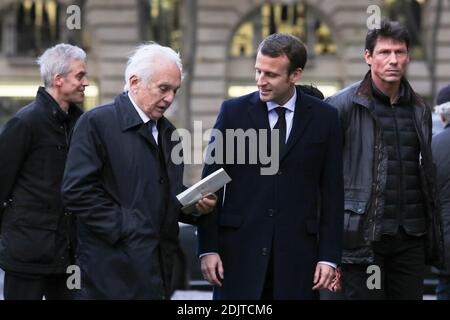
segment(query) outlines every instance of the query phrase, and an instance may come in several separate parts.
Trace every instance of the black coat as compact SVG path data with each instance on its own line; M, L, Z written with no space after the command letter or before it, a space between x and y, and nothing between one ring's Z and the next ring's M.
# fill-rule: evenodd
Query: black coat
M320 100L310 96L297 89L297 99L292 128L277 172L272 175L261 175L262 163L249 164L249 157L258 151L251 148L261 142L246 144L244 152L247 164L236 163L236 151L234 157L234 163L205 165L204 175L223 167L233 180L226 187L225 195L219 194L218 209L215 213L199 219L199 237L200 253L218 252L224 265L223 287L215 288L215 299L260 299L270 256L274 259L274 299L317 299L317 293L312 291L315 266L320 260L340 264L343 217L342 145L337 110ZM223 104L215 126L224 136L227 129L270 131L267 108L256 92L239 98L226 100ZM217 154L227 155L231 148L222 150L213 144Z
M63 195L65 203L77 218L78 236L77 264L81 267L81 290L78 297L84 299L164 299L169 294L174 255L178 247L178 224L180 205L175 196L182 191L183 164L175 164L171 161L170 152L179 142L170 140L175 127L164 117L159 120L159 127L167 170L170 190L168 201L163 201L161 194L164 190L159 169L158 148L152 139L149 129L143 123L126 93L117 96L113 103L98 107L84 114L80 119L74 131L63 183Z
M0 200L3 205L0 210L3 214L0 245L0 265L3 269L16 272L45 274L66 272L66 267L72 262L70 258L70 216L64 212L60 194L61 183L68 150L70 132L82 111L77 107L71 104L68 115L62 111L55 100L41 86L34 101L20 110L5 126L0 136Z
M450 275L450 125L447 125L443 131L433 137L432 142L432 148L433 156L437 169L437 186L439 194L444 238L445 258L445 268L439 271L443 274Z

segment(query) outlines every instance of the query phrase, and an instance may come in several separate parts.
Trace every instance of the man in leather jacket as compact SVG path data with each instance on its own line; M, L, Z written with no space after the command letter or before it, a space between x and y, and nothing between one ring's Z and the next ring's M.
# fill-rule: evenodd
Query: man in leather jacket
M440 265L442 256L442 236L435 189L435 170L431 155L431 110L411 87L404 76L409 62L409 51L410 38L406 29L398 23L383 20L379 29L369 30L366 38L364 58L370 69L363 80L348 87L326 100L338 108L344 137L344 184L345 190L344 247L342 262L342 283L344 296L349 299L422 299L425 264Z

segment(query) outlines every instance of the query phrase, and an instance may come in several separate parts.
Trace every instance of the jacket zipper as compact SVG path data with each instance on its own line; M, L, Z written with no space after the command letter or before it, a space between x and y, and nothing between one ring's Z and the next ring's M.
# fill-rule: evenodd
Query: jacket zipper
M404 207L404 169L403 162L400 149L400 143L398 121L397 121L395 105L391 104L391 108L394 121L395 131L396 143L396 147L397 155L400 167L400 179L399 184L397 189L397 193L399 197L400 202L399 209L399 214L397 218L398 223L401 224L403 219L402 218Z
M373 212L372 235L372 239L375 239L376 227L376 214L378 206L378 197L377 193L378 193L376 185L379 183L379 174L381 162L380 159L381 152L381 148L377 147L379 145L381 138L380 136L381 130L379 127L378 119L374 112L369 108L365 107L374 120L375 125L374 127L375 149L377 149L376 155L375 155L374 159L376 159L376 165L374 169L376 170L376 174L374 174L372 184L375 185L373 192L374 198L375 198ZM375 179L375 184L373 183Z

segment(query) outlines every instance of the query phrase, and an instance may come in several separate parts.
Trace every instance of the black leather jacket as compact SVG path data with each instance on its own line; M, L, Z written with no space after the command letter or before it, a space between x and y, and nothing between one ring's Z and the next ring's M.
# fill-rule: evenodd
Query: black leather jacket
M383 143L381 127L375 114L369 72L363 80L348 87L329 98L326 101L338 109L344 138L344 148L343 152L345 201L344 239L343 263L373 263L374 254L371 248L371 242L381 240L381 222L384 209L384 194L386 183L388 157L386 149ZM427 264L434 265L442 265L443 245L440 217L436 195L435 178L435 167L431 155L431 111L424 102L412 89L407 81L403 79L404 84L411 92L411 104L414 108L414 118L416 130L420 144L420 165L421 185L427 208L426 259Z

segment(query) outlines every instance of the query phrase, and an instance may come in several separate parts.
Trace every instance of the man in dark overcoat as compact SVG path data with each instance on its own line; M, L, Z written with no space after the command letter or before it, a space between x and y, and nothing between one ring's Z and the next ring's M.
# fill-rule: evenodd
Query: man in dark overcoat
M182 68L180 56L170 48L152 43L138 47L129 59L125 73L125 92L117 96L113 102L96 108L84 114L75 128L64 177L63 196L65 203L77 218L78 246L77 263L81 270L81 288L77 293L78 299L170 299L172 274L175 255L178 248L178 223L180 216L180 204L176 198L177 194L183 191L183 164L172 158L172 150L181 142L172 138L175 128L163 115L172 103L182 80ZM215 200L203 199L196 205L200 214L209 212L215 204Z

